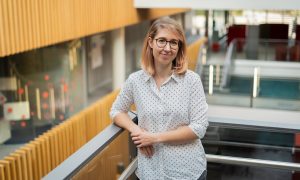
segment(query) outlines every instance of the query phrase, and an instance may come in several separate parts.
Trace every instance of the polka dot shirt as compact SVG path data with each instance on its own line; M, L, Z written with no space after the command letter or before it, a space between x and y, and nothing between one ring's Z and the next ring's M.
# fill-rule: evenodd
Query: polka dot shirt
M200 139L204 137L208 124L207 116L206 115L208 107L202 85L199 75L189 70L184 75L180 76L173 73L161 86L158 90L154 78L141 70L130 75L113 105L110 114L113 119L119 112L128 112L132 104L136 105L138 117L138 125L142 128L152 133L163 132L173 130L183 126L188 126L199 138L196 140L180 144L161 143L154 145L154 155L149 158L138 152L138 167L136 171L137 176L142 180L189 180L198 179L202 173L206 168L206 162L205 153Z

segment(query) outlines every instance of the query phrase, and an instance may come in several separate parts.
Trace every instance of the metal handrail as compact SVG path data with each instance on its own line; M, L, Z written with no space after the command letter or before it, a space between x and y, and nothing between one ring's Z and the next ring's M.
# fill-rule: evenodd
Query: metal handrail
M205 58L205 62L207 57L206 49L206 45L204 44L199 47L199 51L197 59L196 67L195 68L195 72L196 72L202 77L203 70L203 66L206 64L203 64L203 58Z
M133 173L136 169L138 164L137 158L135 158L129 165L122 173L118 179L119 180L127 180Z
M83 167L87 164L109 144L120 134L125 130L113 124L111 124L92 139L82 147L64 161L43 178L44 180L63 179L70 179ZM133 119L134 122L137 122L137 118L135 113L129 112L129 116Z
M234 157L230 156L216 155L210 154L206 154L206 156L207 162L234 165L240 165L258 167L268 168L272 168L284 170L296 171L300 171L300 164L298 163L294 163L277 161L265 160L249 158ZM121 175L118 180L127 180L135 170L137 168L138 162L137 164L137 159L134 159L128 168L126 168Z
M297 147L285 146L272 145L258 144L251 143L239 142L226 141L220 140L202 140L202 143L205 147L205 145L214 146L230 146L235 147L252 148L257 148L261 149L276 150L286 151L295 152L300 152L300 148Z
M257 159L249 158L235 157L218 155L206 154L207 161L209 162L226 164L235 165L240 165L258 167L271 168L284 170L295 171L300 171L300 163L294 163L278 161L266 160Z
M232 57L234 49L236 43L236 39L232 40L230 44L226 53L223 69L222 74L222 80L220 86L221 89L226 87L229 81L230 71L230 70L232 63Z

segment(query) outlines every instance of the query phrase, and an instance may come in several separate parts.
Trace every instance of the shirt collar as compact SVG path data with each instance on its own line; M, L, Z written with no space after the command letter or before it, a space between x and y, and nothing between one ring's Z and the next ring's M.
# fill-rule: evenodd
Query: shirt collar
M173 72L171 76L171 80L172 78L177 84L180 80L180 77ZM146 72L144 70L144 80L145 82L149 81L152 76Z
M143 69L144 74L143 72L144 76L144 80L145 82L149 81L152 76L145 71Z
M180 80L180 77L176 74L173 72L171 76L171 77L177 84Z

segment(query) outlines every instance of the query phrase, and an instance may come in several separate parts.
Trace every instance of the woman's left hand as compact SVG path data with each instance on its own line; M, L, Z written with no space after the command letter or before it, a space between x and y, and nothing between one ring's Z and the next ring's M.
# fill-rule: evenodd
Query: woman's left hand
M158 142L158 139L156 134L148 132L148 131L143 130L142 132L132 133L131 136L134 143L137 147L138 148L147 146L152 145Z

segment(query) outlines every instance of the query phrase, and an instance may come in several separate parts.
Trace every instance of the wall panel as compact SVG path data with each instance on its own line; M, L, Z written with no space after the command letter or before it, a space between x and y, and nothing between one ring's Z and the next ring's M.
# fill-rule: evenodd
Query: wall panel
M24 1L12 0L0 0L0 57L2 57L21 52L34 49L77 38L114 29L141 22L142 21L156 18L167 15L180 13L188 10L186 9L135 9L133 5L133 0L52 0L28 0Z
M188 46L187 49L188 63L188 67L189 69L194 71L196 70L196 66L197 64L198 58L200 51L201 46L202 46L206 43L207 39L204 37L205 38L201 38L196 41Z

